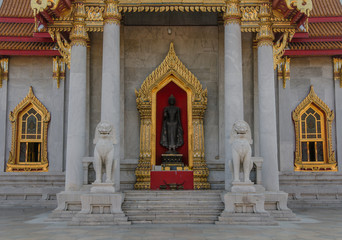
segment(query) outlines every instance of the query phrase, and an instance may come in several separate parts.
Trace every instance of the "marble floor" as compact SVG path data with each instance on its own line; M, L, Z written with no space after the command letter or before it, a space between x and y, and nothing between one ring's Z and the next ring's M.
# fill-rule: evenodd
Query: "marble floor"
M190 224L182 225L163 225L159 224L153 225L149 224L139 225L121 226L81 227L69 226L65 223L51 223L46 221L49 213L52 209L23 208L17 209L0 207L0 240L17 239L24 240L48 240L52 239L65 240L74 240L78 239L87 240L95 239L102 240L113 239L136 240L140 239L157 240L171 240L186 239L193 240L225 239L247 240L256 239L293 240L291 239L300 240L329 239L342 240L342 208L338 209L326 209L296 210L294 211L301 220L294 222L279 222L279 226L255 226L211 225L207 224L201 225Z

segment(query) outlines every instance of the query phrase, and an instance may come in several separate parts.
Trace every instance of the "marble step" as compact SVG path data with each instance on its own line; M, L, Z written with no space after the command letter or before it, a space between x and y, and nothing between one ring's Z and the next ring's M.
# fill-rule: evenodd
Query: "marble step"
M145 194L147 195L137 194L127 194L126 192L125 197L128 199L136 200L153 199L170 199L170 198L178 200L187 199L215 199L220 200L221 198L222 197L218 194L204 195L186 195L188 194L183 195L161 194L163 195Z
M158 206L149 205L149 206L137 204L127 205L124 204L122 207L123 210L145 211L149 211L153 210L160 211L173 210L194 211L198 211L205 210L203 211L210 210L223 210L224 208L223 204L207 205L203 206L197 205L189 206L191 205L181 206L172 206L168 205Z
M156 210L146 210L142 211L134 210L124 210L125 214L128 216L148 215L158 215L163 214L171 216L179 214L188 216L189 215L217 215L217 216L223 211L219 209L215 210L195 210L191 211L187 210L178 210L170 209L168 210L162 210L164 211Z
M204 223L211 224L218 220L218 217L224 208L223 202L221 200L221 191L125 191L125 200L122 208L131 223L156 223L175 224L184 223L188 224L195 223Z
M203 207L208 206L217 206L223 205L223 203L219 201L147 201L130 201L125 200L125 204L124 202L123 206L128 206L137 207L142 206L142 207L146 206L159 207L165 207L169 206L178 207L184 207L199 206Z
M188 221L190 222L207 221L212 223L218 220L218 217L216 216L198 215L194 216L174 215L176 216L162 215L153 216L149 215L145 215L147 216L128 216L128 220L131 221L151 221L153 222L158 221L162 221L166 223L175 222L181 222Z
M160 220L142 221L131 221L133 225L134 224L212 224L216 221L208 220L193 220L195 219L187 220L178 219L174 220L166 220L168 221Z

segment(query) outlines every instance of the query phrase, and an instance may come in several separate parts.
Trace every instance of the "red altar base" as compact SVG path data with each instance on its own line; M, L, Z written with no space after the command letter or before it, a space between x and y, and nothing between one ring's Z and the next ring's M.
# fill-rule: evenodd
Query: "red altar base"
M183 184L184 190L192 190L194 189L193 178L193 171L151 171L151 176L150 174L151 180L151 184L150 189L153 190L159 190L160 185L175 184ZM169 190L169 186L167 189Z

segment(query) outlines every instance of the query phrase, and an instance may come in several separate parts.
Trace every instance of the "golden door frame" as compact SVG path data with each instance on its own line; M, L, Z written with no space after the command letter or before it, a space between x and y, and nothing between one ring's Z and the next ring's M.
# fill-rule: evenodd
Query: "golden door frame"
M179 59L175 53L173 43L171 43L169 51L162 63L146 78L141 87L136 93L137 108L140 114L141 123L140 130L140 153L138 166L135 171L136 179L135 189L150 189L150 174L152 166L156 164L156 96L158 91L172 81L187 93L188 129L188 137L189 167L192 168L194 175L194 189L209 189L210 185L207 180L209 173L205 160L204 153L204 142L203 119L207 104L207 89L203 89L201 84L197 78L191 73Z
M295 126L295 136L296 146L294 166L294 171L337 171L337 163L335 157L335 153L332 147L332 122L334 118L334 113L317 95L314 90L313 86L311 86L310 91L306 98L299 104L293 112L292 116ZM324 126L322 134L326 135L325 136L325 140L323 145L324 149L324 163L308 162L303 162L301 155L301 128L300 123L303 112L307 110L312 104L313 106L324 114L324 117L322 123Z
M186 92L187 96L187 114L188 140L189 138L188 145L188 164L190 169L194 168L193 167L192 145L190 139L192 139L193 132L191 122L192 124L192 106L191 97L192 93L190 88L185 85L183 81L178 78L173 74L170 74L170 75L160 82L152 91L152 133L156 133L156 116L157 118L156 110L157 100L157 93L162 89L168 84L171 82L173 82L179 87ZM152 134L152 140L151 145L152 149L151 162L151 166L156 165L156 136Z

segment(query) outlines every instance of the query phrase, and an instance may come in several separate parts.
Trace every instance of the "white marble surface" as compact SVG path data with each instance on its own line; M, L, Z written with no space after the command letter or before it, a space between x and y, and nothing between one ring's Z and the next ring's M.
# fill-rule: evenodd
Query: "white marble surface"
M69 89L68 125L67 137L66 162L66 191L76 191L81 188L83 181L83 176L82 159L85 155L86 139L85 137L86 133L85 129L86 125L86 52L87 54L86 47L82 46L73 46L71 52L70 84Z
M339 160L340 165L338 169L339 172L342 173L342 168L341 164L342 160L342 88L340 87L340 83L339 81L335 81L335 123L337 123L336 126L336 153L335 151L337 161Z
M5 163L7 162L6 155L6 140L7 116L6 112L7 108L7 81L2 80L2 88L0 88L0 113L1 111L0 118L0 173L4 172L5 168Z
M243 90L242 67L242 59L241 36L241 28L239 24L233 23L225 26L225 33L224 38L225 47L224 54L225 67L224 71L225 75L224 87L225 95L225 105L224 109L225 115L225 161L225 189L229 191L230 187L231 177L228 163L232 158L232 151L231 147L229 143L230 134L233 124L235 121L243 119L244 115L243 102Z
M106 121L113 125L115 132L115 138L117 139L117 143L114 147L114 159L120 159L120 128L121 130L120 123L120 77L120 26L114 24L110 24L106 23L104 27L103 42L103 54L102 77L102 84L101 107L101 121ZM115 185L116 190L119 191L120 187L120 162L115 167L114 180L116 184Z
M279 184L278 155L277 138L276 115L275 88L274 80L273 59L273 51L272 46L262 46L258 48L258 76L259 98L259 116L260 120L259 124L260 138L260 156L264 158L262 173L263 184L268 191L279 191Z

